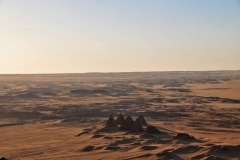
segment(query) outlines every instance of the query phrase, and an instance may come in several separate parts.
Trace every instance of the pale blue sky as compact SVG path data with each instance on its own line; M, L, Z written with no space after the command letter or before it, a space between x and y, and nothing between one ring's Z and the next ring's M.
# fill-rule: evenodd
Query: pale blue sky
M15 73L64 73L97 72L152 71L197 70L240 70L240 0L141 0L0 0L0 74Z

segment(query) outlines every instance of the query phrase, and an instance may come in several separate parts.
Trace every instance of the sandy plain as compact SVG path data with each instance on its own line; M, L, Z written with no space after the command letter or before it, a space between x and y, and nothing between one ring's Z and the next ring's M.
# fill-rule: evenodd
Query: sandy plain
M0 156L9 159L78 159L129 159L173 159L177 160L186 159L229 159L240 160L240 71L210 71L208 72L147 72L125 73L96 73L74 74L28 75L0 75ZM144 130L150 125L154 126L162 133L132 132L110 128L104 131L100 129L105 127L108 117L113 114L115 120L120 112L124 117L131 116L134 120L140 115L144 116L148 124L143 126ZM189 138L179 138L178 133L189 133Z

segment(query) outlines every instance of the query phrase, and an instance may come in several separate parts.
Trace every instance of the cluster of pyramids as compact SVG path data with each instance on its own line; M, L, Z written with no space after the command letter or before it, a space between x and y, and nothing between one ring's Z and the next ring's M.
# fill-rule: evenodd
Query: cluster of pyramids
M133 132L144 132L143 127L141 126L146 125L147 125L145 118L141 114L135 121L130 117L132 116L128 116L125 121L125 119L124 116L120 113L117 118L115 122L115 120L113 116L111 114L107 122L106 127L118 127L119 124L120 126L119 130L127 130Z

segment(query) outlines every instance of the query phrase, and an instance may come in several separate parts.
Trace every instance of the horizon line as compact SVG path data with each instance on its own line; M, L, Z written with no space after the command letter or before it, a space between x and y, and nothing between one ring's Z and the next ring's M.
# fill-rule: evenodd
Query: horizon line
M148 73L165 72L218 72L235 71L240 71L240 70L182 70L178 71L176 70L173 70L169 71L128 71L112 72L93 72L95 71L91 72L71 72L65 73L67 72L57 73L58 72L54 73L9 73L1 74L0 72L0 75L50 75L67 74L91 74L93 73L98 74L102 74L119 73Z

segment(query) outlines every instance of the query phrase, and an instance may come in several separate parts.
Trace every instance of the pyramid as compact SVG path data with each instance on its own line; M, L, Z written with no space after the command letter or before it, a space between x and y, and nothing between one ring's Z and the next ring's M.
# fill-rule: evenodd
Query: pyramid
M117 125L122 125L125 121L125 119L121 113L118 115L118 116L116 121Z
M134 123L134 124L131 129L131 132L143 132L144 131L140 120L141 119L137 118Z
M120 126L120 129L123 130L131 130L131 129L134 124L134 122L132 118L130 117L132 116L128 116L124 123Z
M143 115L139 115L138 119L140 119L141 125L147 125L147 123Z
M111 114L107 122L106 127L117 127L117 124L113 116Z
M146 132L151 133L163 133L157 129L157 128L153 126L149 126L146 128Z

